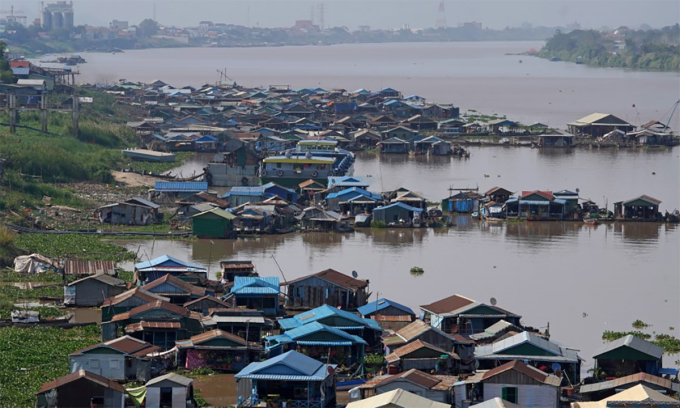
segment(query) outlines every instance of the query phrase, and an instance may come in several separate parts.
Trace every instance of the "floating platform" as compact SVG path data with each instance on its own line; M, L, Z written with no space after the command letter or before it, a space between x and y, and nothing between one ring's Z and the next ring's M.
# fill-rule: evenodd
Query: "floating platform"
M123 155L137 161L164 162L171 162L175 161L175 154L143 149L127 149L122 151Z

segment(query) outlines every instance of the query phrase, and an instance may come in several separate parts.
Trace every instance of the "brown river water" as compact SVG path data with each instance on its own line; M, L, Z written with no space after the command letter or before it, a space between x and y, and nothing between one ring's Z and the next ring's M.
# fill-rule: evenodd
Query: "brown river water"
M370 280L372 294L390 298L414 308L456 293L484 302L495 296L501 307L522 315L524 324L544 328L549 322L552 339L566 346L580 350L586 368L592 364L591 357L602 343L602 330L628 330L633 320L639 319L651 324L654 331L672 333L680 328L680 225L648 223L617 223L592 226L579 222L535 222L488 224L462 216L454 218L455 226L447 229L360 229L353 233L300 233L233 240L157 241L132 241L123 244L131 250L138 251L143 260L167 254L209 266L211 275L219 271L219 260L248 259L253 261L262 276L276 276L289 280L330 267L346 273L356 270L361 278ZM482 192L498 184L513 191L536 189L580 189L580 195L612 208L613 202L630 198L644 193L662 200L661 211L680 208L680 161L677 148L670 150L573 150L496 147L472 147L470 160L436 157L378 156L361 152L355 165L355 175L372 175L372 191L380 191L403 186L419 192L433 202L447 197L449 187L479 187ZM185 164L182 171L189 172L202 167L209 155L195 157ZM425 268L424 276L414 277L408 272L413 265ZM679 356L669 356L665 365L672 365Z
M209 266L212 275L218 270L220 259L251 259L262 275L292 279L330 267L346 273L356 270L361 278L370 280L372 294L390 298L414 308L457 293L485 302L494 296L500 306L523 316L523 323L540 328L549 325L553 340L580 351L586 368L592 365L592 356L601 343L602 330L628 330L636 318L651 324L650 330L678 335L680 328L680 225L630 223L592 226L571 222L535 222L516 224L487 224L458 216L453 228L433 230L362 230L349 234L296 233L288 235L233 240L157 241L133 241L121 243L145 259L167 254ZM134 81L163 80L177 86L213 83L220 77L215 70L226 68L230 76L244 86L287 84L294 88L312 87L356 89L390 87L443 103L452 102L465 110L505 114L524 123L539 121L557 127L594 112L609 112L637 125L653 119L667 119L672 104L680 97L680 74L595 68L516 55L504 55L542 47L540 42L420 43L416 44L356 44L321 47L301 47L144 50L113 54L83 54L89 63L80 66L80 82L111 82L123 78ZM579 189L580 195L612 210L613 203L646 194L661 200L661 211L680 209L680 149L545 150L524 148L472 146L470 160L360 154L355 165L355 175L370 176L372 192L404 187L420 192L432 202L447 197L449 187L479 187L481 192L498 185L513 191ZM201 171L210 156L196 156L174 172L186 175ZM411 266L422 266L425 275L417 277L408 274ZM676 113L670 126L680 130L680 113ZM680 356L668 356L664 365L671 366Z

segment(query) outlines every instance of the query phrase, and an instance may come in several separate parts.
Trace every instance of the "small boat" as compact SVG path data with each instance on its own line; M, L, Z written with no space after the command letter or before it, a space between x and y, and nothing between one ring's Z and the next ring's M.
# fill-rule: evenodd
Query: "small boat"
M354 226L357 227L370 227L371 222L371 218L372 218L370 214L359 214L355 216Z
M590 225L598 225L599 223L599 221L597 219L593 218L585 218L584 217L583 222Z

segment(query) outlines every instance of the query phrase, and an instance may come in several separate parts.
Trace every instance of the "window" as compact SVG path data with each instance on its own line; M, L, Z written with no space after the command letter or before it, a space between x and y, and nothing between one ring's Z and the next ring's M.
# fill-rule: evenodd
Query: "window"
M89 368L94 369L96 369L100 367L100 363L98 359L90 359L89 362Z
M116 359L110 359L109 362L109 369L114 370L120 370L121 367L120 360Z
M503 387L502 390L502 399L516 404L518 403L518 388L516 387Z

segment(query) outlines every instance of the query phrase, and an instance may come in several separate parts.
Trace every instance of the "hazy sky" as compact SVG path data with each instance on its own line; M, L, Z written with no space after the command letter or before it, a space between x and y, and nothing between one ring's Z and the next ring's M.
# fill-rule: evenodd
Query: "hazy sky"
M202 20L250 26L273 27L291 27L296 20L310 19L313 8L323 3L325 27L344 26L354 30L360 25L369 25L373 28L389 29L402 27L406 23L412 28L434 27L438 17L439 0L330 0L322 1L287 0L74 0L75 24L106 25L113 19L126 20L135 25L144 19L153 17L155 8L156 19L162 24L182 27L196 25ZM494 28L515 27L527 22L535 25L562 26L578 21L583 28L617 27L623 25L634 27L646 23L655 28L675 24L680 21L680 1L676 0L508 0L445 0L445 17L449 27L468 21L479 21L486 27ZM31 20L39 15L40 2L36 0L1 0L2 9L9 9L13 4L16 10L22 10Z

